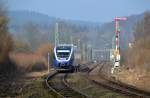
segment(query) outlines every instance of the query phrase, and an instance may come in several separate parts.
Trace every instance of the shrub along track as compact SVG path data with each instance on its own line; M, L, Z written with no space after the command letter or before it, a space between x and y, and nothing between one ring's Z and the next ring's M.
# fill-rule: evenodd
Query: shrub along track
M54 72L53 74L49 74L46 80L46 84L49 89L49 90L53 92L52 94L54 97L55 98L90 98L90 97L84 94L76 89L74 89L68 85L67 81L66 80L68 74L66 73L60 73Z
M107 65L106 62L102 62L99 70L98 77L99 75L99 80L97 81L93 79L89 78L88 79L92 81L94 83L102 86L110 90L112 90L116 92L118 92L131 97L136 98L150 98L150 93L142 90L140 90L132 86L125 84L121 83L118 81L111 79L113 78L108 78L106 74L105 76L105 74L100 71L102 71L104 66ZM90 72L95 68L97 67L92 68L91 70L87 71L87 75L89 75L86 77L90 77Z

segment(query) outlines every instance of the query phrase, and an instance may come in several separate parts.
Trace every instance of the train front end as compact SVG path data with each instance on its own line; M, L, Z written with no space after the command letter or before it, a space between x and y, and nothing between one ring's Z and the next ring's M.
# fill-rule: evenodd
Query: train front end
M53 65L55 70L60 71L73 71L74 69L74 58L73 45L69 45L63 44L64 45L59 45L54 48L54 64Z

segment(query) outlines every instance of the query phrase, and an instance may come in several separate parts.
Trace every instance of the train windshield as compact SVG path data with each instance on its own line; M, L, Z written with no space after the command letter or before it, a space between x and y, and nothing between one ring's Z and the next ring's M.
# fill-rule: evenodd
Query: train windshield
M71 47L69 46L58 46L56 49L58 59L59 58L65 58L65 59L69 58L71 51Z
M68 58L70 54L70 52L57 52L57 57L62 58Z

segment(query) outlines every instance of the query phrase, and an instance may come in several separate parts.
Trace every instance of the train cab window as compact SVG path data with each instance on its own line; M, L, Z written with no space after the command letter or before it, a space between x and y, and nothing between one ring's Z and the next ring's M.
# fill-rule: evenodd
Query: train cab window
M68 58L70 54L69 52L57 52L57 56L60 58Z

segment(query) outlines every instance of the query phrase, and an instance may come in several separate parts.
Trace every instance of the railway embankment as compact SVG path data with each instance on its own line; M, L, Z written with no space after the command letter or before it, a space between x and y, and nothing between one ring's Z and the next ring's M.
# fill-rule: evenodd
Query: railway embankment
M150 87L148 82L150 78L149 76L148 78L148 75L145 76L141 74L136 74L138 73L133 70L126 69L126 71L122 68L120 68L120 70L113 74L111 74L111 66L113 66L109 63L107 63L103 66L103 70L102 71L100 66L99 68L99 66L92 71L91 70L90 77L90 78L97 82L101 82L102 78L103 77L107 79L112 83L111 84L116 84L114 85L120 86L120 84L123 88L123 90L127 88L127 89L131 89L131 95L132 93L132 92L136 94L137 95L141 93L141 94L143 93L142 97L143 96L145 96L146 94L146 98L147 98L147 96L150 96L149 89ZM111 82L111 81L114 81L112 82Z
M140 73L133 69L125 70L125 69L119 72L115 75L115 78L119 81L126 84L131 85L138 88L139 89L140 89L150 92L150 83L147 81L150 81L150 73L145 75L145 74Z

